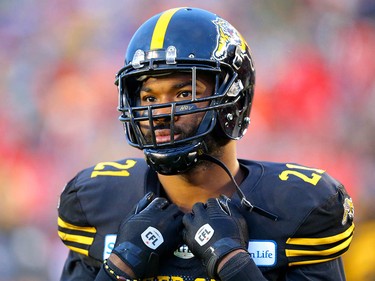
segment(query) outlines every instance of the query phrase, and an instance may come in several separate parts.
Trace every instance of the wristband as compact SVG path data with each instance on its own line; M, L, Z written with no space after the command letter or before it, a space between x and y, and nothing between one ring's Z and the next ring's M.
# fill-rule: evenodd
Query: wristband
M104 259L103 265L106 272L109 273L110 276L116 280L129 281L139 281L139 279L130 279L126 277L126 273L117 268L113 263L106 259L105 261Z

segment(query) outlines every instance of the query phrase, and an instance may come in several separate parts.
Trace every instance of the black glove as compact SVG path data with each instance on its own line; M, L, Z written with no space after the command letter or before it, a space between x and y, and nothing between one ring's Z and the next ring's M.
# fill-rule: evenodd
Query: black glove
M247 251L248 233L246 222L239 212L235 205L231 203L228 197L223 195L216 199L208 199L207 204L197 203L193 206L192 213L185 214L183 218L183 223L185 227L183 231L183 237L189 248L195 256L202 260L203 264L206 268L210 278L217 278L217 267L221 259L227 254L238 249L243 249Z
M158 266L159 256L163 255L168 250L175 250L182 241L181 233L182 227L182 217L183 213L179 210L177 206L168 202L165 198L157 198L153 199L153 193L147 193L134 208L132 213L120 224L118 235L116 241L115 246L112 252L118 256L126 264L133 270L137 278L148 277L156 273Z

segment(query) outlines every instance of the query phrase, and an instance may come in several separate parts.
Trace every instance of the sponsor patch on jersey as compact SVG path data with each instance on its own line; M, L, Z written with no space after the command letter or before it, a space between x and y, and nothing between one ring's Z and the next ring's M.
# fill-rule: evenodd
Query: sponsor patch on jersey
M153 227L149 226L141 235L141 237L146 246L147 246L152 249L155 249L159 247L164 241L163 237L159 230Z
M254 261L257 266L271 266L276 264L276 251L277 245L275 241L269 240L251 240L249 241L248 250L250 254L250 255Z
M117 235L115 234L108 234L105 236L104 247L103 256L103 260L107 259L112 251L114 247L116 241Z
M205 224L197 231L195 235L195 239L200 246L202 246L206 244L212 237L214 233L214 231L212 227L208 224Z
M184 244L179 247L179 248L174 251L174 255L179 258L184 259L190 259L194 257L194 256L186 244Z

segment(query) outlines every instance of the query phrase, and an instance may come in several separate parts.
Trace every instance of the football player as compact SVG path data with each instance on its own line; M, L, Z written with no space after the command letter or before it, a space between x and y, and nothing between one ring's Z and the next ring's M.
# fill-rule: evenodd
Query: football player
M123 68L118 72L115 82L118 88L120 119L124 125L127 139L130 145L143 150L146 159L124 159L117 161L99 163L78 173L67 185L61 195L59 207L58 232L61 239L70 250L60 280L163 280L186 281L219 280L232 281L255 280L345 280L345 275L341 257L348 249L352 239L354 210L352 201L342 184L322 170L293 163L274 163L236 159L236 141L244 135L249 125L255 80L254 64L249 47L239 32L227 21L208 11L192 8L174 8L156 15L145 22L136 32L129 43Z

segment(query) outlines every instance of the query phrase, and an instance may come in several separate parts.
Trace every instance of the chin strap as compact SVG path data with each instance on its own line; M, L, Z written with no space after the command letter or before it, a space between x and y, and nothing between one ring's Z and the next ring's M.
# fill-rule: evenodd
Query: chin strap
M171 149L166 148L162 149L143 149L147 163L155 172L165 175L172 175L184 173L193 167L196 163L201 155L205 153L206 149L204 142L194 142L184 146L178 146Z
M278 216L271 213L261 208L254 205L248 200L247 199L245 195L240 188L236 181L234 177L226 165L218 159L212 156L205 153L205 154L200 155L199 159L209 161L221 167L228 175L234 184L236 188L237 193L241 200L241 206L245 208L250 212L253 211L258 214L273 220L276 221L278 220Z

